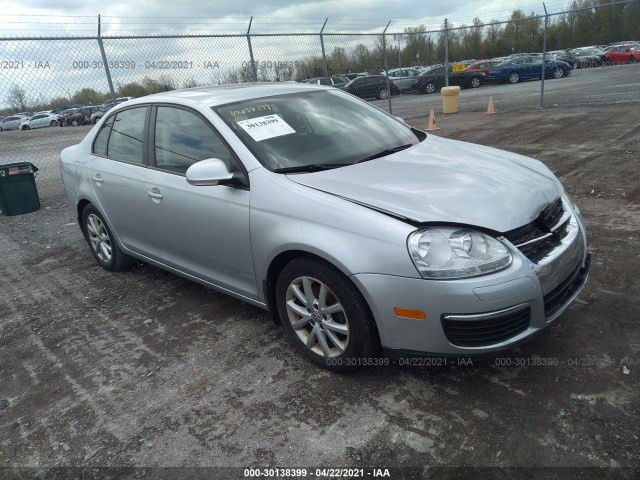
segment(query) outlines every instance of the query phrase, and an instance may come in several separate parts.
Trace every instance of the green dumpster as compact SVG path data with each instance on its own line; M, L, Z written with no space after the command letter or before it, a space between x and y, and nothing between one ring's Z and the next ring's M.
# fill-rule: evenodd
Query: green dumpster
M36 166L30 163L15 163L13 164L0 165L0 213L6 216L10 216L33 212L40 209L40 202L35 181L35 172L39 171Z

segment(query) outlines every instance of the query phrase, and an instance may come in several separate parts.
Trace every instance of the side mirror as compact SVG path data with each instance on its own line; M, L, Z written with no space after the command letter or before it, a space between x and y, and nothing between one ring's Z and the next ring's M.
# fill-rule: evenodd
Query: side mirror
M189 184L196 186L212 186L227 183L234 178L234 173L229 171L225 163L220 159L216 158L212 158L197 162L190 166L186 172L186 179Z
M394 118L399 121L406 125L408 125L404 119L404 118L397 116L394 117Z

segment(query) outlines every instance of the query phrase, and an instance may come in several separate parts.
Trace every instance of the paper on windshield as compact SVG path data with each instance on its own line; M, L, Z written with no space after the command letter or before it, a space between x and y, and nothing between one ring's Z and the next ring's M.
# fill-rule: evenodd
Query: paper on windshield
M261 141L276 137L287 135L295 132L296 131L277 114L274 114L246 120L238 121L237 124L242 128L256 141Z

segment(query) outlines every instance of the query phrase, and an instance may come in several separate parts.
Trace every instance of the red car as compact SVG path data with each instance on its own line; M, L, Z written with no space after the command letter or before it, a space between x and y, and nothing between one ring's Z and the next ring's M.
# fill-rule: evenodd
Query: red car
M621 45L609 47L602 56L603 60L612 63L634 63L640 61L640 47L631 45Z
M93 107L84 107L67 110L61 113L58 118L58 125L62 127L71 125L72 126L85 125L91 122L90 118L92 114L98 111L99 107L95 106Z
M488 77L490 68L500 63L500 60L482 60L480 61L476 61L464 69L467 71L481 71Z

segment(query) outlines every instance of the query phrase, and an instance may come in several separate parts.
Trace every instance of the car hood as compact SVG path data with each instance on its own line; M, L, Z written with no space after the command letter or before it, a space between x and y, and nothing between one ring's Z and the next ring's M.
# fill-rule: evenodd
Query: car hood
M445 139L430 135L422 143L401 152L359 164L320 172L287 175L292 181L416 223L438 222L462 224L490 229L497 232L505 232L532 222L546 206L562 194L562 186L550 170L540 162L517 154L479 145Z

